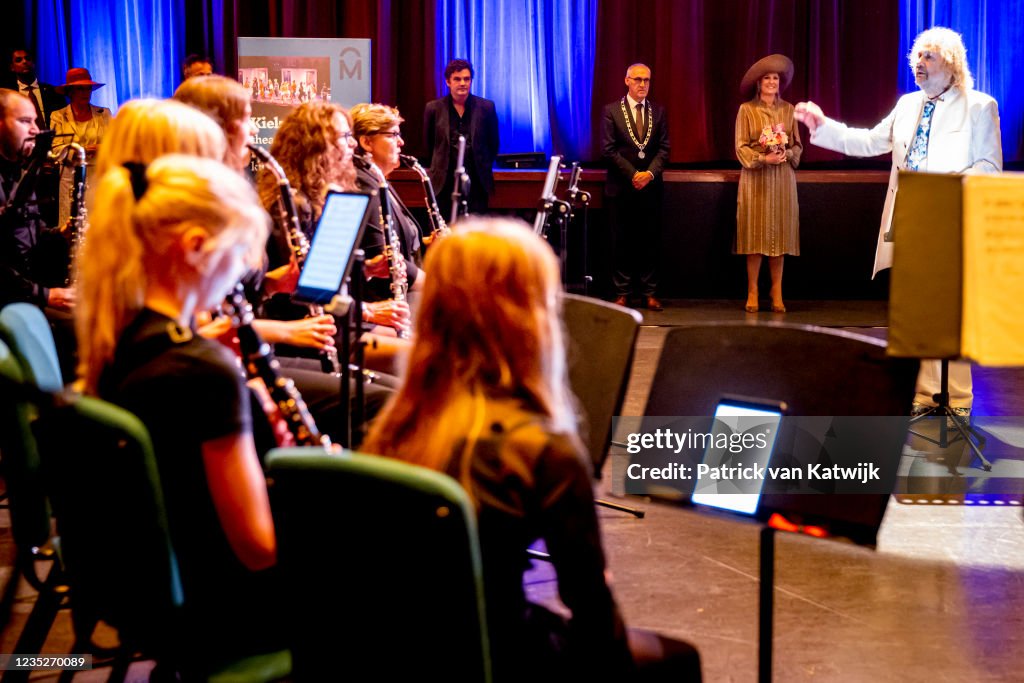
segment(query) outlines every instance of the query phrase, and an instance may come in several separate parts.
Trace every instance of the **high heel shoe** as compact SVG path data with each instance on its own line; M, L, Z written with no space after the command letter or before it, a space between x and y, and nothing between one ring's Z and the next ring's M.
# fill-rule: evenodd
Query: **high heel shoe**
M771 309L773 313L786 313L786 308L784 304L778 304L772 303Z
M755 313L759 312L759 305L753 305L747 304L744 308L745 312L750 313Z

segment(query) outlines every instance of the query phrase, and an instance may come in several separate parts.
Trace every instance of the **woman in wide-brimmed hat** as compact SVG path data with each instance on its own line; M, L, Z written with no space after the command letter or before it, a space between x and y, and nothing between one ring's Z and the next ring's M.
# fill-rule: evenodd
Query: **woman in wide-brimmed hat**
M740 106L736 122L735 135L736 154L742 166L738 191L737 229L734 253L747 255L748 294L745 309L749 314L759 311L758 279L763 256L768 256L771 276L771 310L779 314L786 311L782 295L783 262L786 254L799 255L799 227L795 169L799 163L802 147L794 116L794 107L779 96L792 80L794 63L782 54L773 54L763 58L750 67L741 81L741 93L749 99Z
M75 67L67 71L65 82L55 88L57 92L68 97L71 102L68 106L52 113L50 120L50 126L56 133L54 148L58 154L72 142L82 145L86 152L88 165L92 165L100 143L111 120L111 114L108 109L91 105L91 93L105 84L94 82L87 68ZM60 216L60 225L64 225L69 218L73 177L73 169L69 162L62 167L59 198Z

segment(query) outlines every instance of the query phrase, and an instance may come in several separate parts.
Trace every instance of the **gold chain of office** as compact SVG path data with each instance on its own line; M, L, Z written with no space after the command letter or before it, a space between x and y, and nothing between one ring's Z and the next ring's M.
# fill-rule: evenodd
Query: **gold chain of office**
M644 102L645 118L646 127L644 143L639 142L633 132L633 128L628 125L632 118L628 112L627 114L626 99L624 96L620 101L620 105L624 118L627 124L626 126L629 136L639 150L638 156L641 160L645 158L645 148L650 140L653 126L651 124L651 107L648 100ZM637 124L634 120L634 126Z

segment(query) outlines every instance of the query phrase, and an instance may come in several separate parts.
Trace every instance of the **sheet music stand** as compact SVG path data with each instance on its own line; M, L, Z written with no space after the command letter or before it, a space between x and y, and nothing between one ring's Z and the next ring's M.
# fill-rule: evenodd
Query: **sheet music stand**
M944 449L960 438L968 444L986 472L993 468L982 452L987 440L971 425L970 419L956 414L949 404L949 361L961 358L963 297L963 177L958 175L935 174L901 171L890 236L893 242L894 252L890 297L889 354L893 356L941 360L940 391L932 396L937 405L922 415L913 417L912 425L939 416L938 438L911 429L912 434Z

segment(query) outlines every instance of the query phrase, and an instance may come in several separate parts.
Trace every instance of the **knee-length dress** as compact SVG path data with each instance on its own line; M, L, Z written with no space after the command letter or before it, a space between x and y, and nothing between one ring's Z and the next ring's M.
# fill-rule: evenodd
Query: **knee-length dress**
M742 166L738 188L737 227L734 254L760 254L768 256L799 255L799 220L795 169L799 164L802 146L792 104L778 99L771 106L756 98L741 105L737 116L735 132L736 155ZM789 139L786 150L787 162L779 165L765 164L766 150L758 141L763 129L781 123Z

